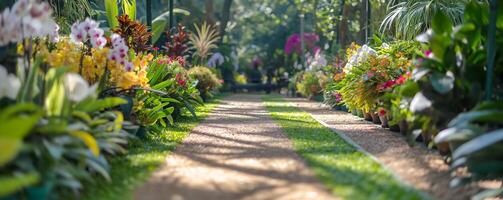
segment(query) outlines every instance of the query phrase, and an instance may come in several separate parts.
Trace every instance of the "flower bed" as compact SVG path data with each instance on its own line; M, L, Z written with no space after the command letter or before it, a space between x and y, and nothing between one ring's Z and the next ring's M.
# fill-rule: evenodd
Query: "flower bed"
M299 73L322 73L331 77L323 89L325 103L336 109L347 110L368 120L394 131L399 131L408 137L411 144L417 141L423 141L428 147L437 149L444 156L454 172L465 171L465 173L454 173L453 186L472 181L501 179L503 177L502 158L497 152L501 150L503 142L502 86L501 49L495 51L495 67L492 86L494 92L489 101L483 96L488 96L485 86L487 78L486 64L488 53L484 47L488 44L487 37L489 12L487 3L473 1L466 5L463 23L455 27L443 13L437 13L433 18L431 29L421 35L414 41L404 41L398 40L385 43L376 37L371 44L360 46L353 43L346 51L346 55L336 55L344 61L336 59L326 69L304 72ZM477 198L502 194L503 190L501 188L480 193ZM503 31L503 26L497 25L497 36ZM304 80L297 78L292 81L302 84ZM501 21L503 17L497 16L497 22ZM496 46L502 42L497 37Z
M168 48L176 45L176 50L157 51L149 45L151 35L146 26L126 16L117 16L118 26L107 31L97 22L89 18L73 24L69 35L59 35L58 26L51 17L52 12L50 4L33 0L19 0L10 8L4 9L0 18L1 26L0 47L3 53L0 62L0 146L2 150L0 160L0 197L38 199L69 197L78 195L81 190L100 177L110 182L110 160L127 154L128 144L132 141L140 142L149 136L166 134L166 128L175 124L186 111L195 116L196 107L203 104L200 93L209 94L219 86L215 73L203 67L191 70L184 58L186 47L182 48L179 44L167 44ZM189 35L180 26L178 35ZM207 77L212 79L208 84Z

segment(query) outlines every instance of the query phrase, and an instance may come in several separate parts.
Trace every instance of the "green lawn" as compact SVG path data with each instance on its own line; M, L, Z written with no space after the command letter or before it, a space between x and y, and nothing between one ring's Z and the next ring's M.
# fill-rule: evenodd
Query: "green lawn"
M357 200L362 199L381 199L385 200L394 199L430 199L427 196L419 191L401 184L398 180L394 179L390 172L382 167L368 156L356 150L356 148L346 142L330 129L319 123L307 113L295 107L293 107L280 96L274 95L263 96L263 99L271 116L283 129L287 135L292 140L295 149L304 159L316 174L319 180L323 182L334 194L345 199Z
M166 157L188 134L192 129L198 125L200 121L208 115L214 107L218 106L218 101L214 101L206 104L197 109L197 118L189 117L185 117L181 119L176 123L175 127L171 127L166 130L166 134L160 136L150 137L147 139L130 144L129 150L127 156L119 156L111 161L111 172L112 181L108 182L102 179L90 185L86 185L83 194L83 199L90 200L119 200L132 199L134 189L145 181L153 171L157 169L164 161Z

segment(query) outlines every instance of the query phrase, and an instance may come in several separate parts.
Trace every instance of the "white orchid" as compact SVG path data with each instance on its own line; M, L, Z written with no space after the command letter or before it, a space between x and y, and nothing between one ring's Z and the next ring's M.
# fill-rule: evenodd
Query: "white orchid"
M99 23L89 18L86 18L85 21L80 22L76 22L72 25L70 37L73 42L78 43L90 41L91 45L95 48L102 48L106 45L107 41L105 37L104 36L104 30L100 28L99 27Z
M309 62L309 70L314 71L316 71L323 67L327 66L328 63L325 57L321 52L319 49L315 54L314 57L311 57L308 62Z
M77 102L81 101L88 97L92 95L94 95L98 85L96 84L89 86L88 82L83 79L79 74L73 73L67 73L64 77L64 82L65 90L69 99L72 101Z
M213 67L213 68L219 65L222 65L223 64L225 60L222 54L218 52L214 54L213 54L211 58L209 59L207 64L209 67Z
M348 62L345 66L344 70L347 74L350 71L353 66L356 66L363 62L366 62L369 57L372 56L377 56L377 51L366 45L364 45L358 49L356 54L355 54L350 58Z
M5 66L0 65L0 99L6 97L15 100L21 87L21 82L16 76L12 74L8 74L7 70L3 67Z
M47 3L34 0L18 0L12 7L12 9L6 8L0 15L0 47L12 43L16 43L21 41L26 38L35 37L42 37L46 36L57 37L57 23L51 18L52 12L51 6Z

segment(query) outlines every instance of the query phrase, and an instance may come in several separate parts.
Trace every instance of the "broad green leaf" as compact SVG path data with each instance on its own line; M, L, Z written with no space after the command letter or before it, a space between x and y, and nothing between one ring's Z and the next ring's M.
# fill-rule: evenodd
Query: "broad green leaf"
M0 148L2 149L2 153L0 155L0 167L4 166L6 164L15 158L22 146L22 140L20 139L6 138L0 138Z
M449 128L442 131L435 137L435 142L438 143L446 142L461 141L466 141L484 132L480 127L472 125L465 125L467 126L462 126Z
M160 99L164 102L169 102L179 104L182 103L176 99L172 98L162 98Z
M35 184L39 182L40 178L39 174L35 172L30 172L32 173L23 174L19 174L7 176L5 175L0 175L0 197L2 197L11 194L24 188Z
M45 110L47 115L50 116L63 116L64 112L64 107L67 102L67 100L65 94L65 88L61 78L53 83L51 88L47 88L50 90L49 91L45 100Z
M437 12L433 18L432 23L432 28L435 33L438 34L450 33L452 30L453 25L449 17L446 16L444 12Z
M472 197L472 200L482 200L487 199L491 197L496 197L503 194L503 188L497 188L495 189L490 189L484 190L484 191L479 193Z
M460 114L452 120L451 121L448 125L448 126L452 127L468 123L477 121L478 122L483 122L488 123L490 122L501 123L501 119L503 119L503 111L493 110L486 110L482 111L475 111L463 113Z
M36 89L35 89L37 86L36 81L37 83L37 75L39 72L39 68L42 61L42 59L41 58L37 58L34 63L29 69L28 75L27 79L23 81L24 84L22 85L21 90L20 90L18 95L20 102L28 102L32 101L35 94Z
M169 11L168 11L164 13L155 18L152 22L152 43L155 44L162 34L166 31L168 23L169 23ZM187 16L190 15L190 12L186 10L178 8L174 8L173 13L176 14L182 14Z
M107 162L103 156L98 156L100 157L90 157L86 160L86 164L91 168L96 171L104 177L107 181L111 181L111 178L108 172L110 171L109 167L107 163Z
M446 74L435 73L430 77L430 81L432 85L435 90L436 91L441 94L445 94L449 92L454 88L454 84L455 78L453 73L449 72Z
M172 85L173 85L175 80L173 79L169 79L167 80L153 86L152 85L152 89L161 90L166 88Z
M114 121L114 132L119 132L122 128L122 123L124 122L124 118L122 113L117 111L115 111L116 117Z
M125 14L129 16L130 19L135 20L136 20L136 0L122 0L123 10Z
M118 97L111 97L103 99L99 99L92 101L84 101L78 104L75 109L80 111L87 112L93 112L100 111L104 109L110 108L129 103L125 99Z
M82 140L85 145L86 143L86 145L94 156L98 157L100 154L100 150L96 140L95 139L92 135L87 132L81 131L74 131L69 133L71 135L78 138Z
M112 29L118 27L119 25L117 18L117 17L119 14L119 10L118 5L116 0L104 0L106 14L108 23L110 28Z
M469 155L485 149L489 147L490 146L503 141L503 129L499 129L482 135L478 137L473 139L466 143L462 145L454 151L452 155L454 160L462 157L469 156Z

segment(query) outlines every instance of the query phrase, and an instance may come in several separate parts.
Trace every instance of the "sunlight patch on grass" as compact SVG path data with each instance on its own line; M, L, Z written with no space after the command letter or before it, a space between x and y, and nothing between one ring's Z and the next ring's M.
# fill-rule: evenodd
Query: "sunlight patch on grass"
M292 141L295 149L315 173L318 179L326 185L335 195L349 200L368 199L406 199L410 200L417 199L430 199L426 195L419 191L401 183L392 176L392 174L369 157L346 142L330 129L319 123L307 113L293 106L284 100L281 96L273 95L269 95L262 97L268 111L272 117L282 128L287 135Z
M175 126L167 129L165 134L157 136L153 136L141 141L133 142L128 149L128 154L124 156L119 156L111 160L111 172L112 181L108 182L102 179L98 179L95 183L85 186L82 199L87 200L120 200L133 199L133 195L134 189L148 179L149 175L159 167L164 162L166 157L190 132L194 128L218 105L218 101L214 101L197 108L197 118L190 117L186 117L179 119Z

